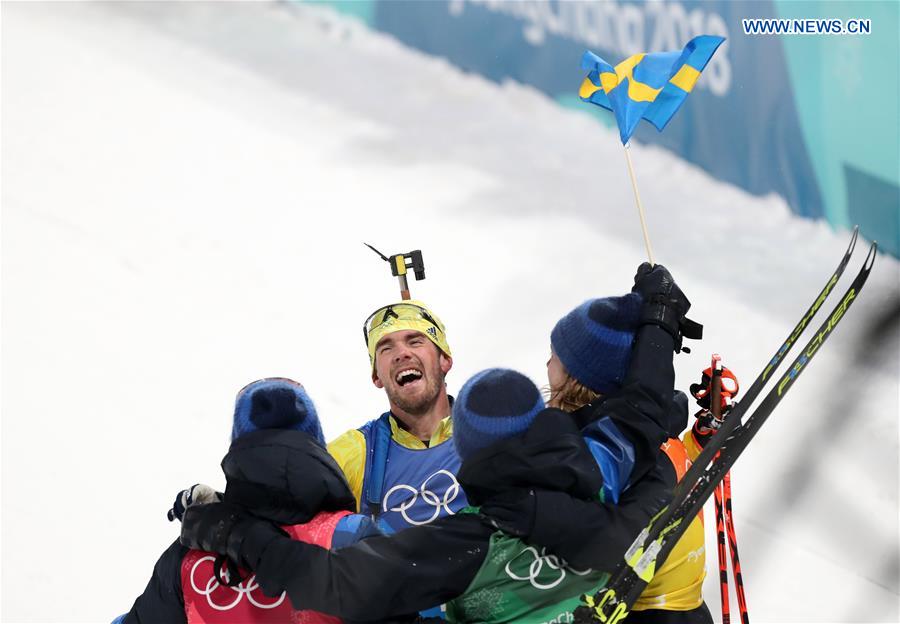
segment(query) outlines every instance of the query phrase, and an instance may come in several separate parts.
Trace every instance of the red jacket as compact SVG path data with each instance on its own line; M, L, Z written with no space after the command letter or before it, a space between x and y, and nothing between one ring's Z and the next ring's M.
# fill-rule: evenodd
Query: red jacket
M181 579L187 624L242 623L340 624L340 619L313 611L293 611L285 593L273 598L266 596L259 587L253 575L240 568L242 580L238 585L231 587L220 584L214 574L215 554L191 549L181 561ZM320 513L307 523L281 527L294 539L329 549L335 528L341 518L348 515L348 511ZM227 582L229 578L226 571L219 575Z

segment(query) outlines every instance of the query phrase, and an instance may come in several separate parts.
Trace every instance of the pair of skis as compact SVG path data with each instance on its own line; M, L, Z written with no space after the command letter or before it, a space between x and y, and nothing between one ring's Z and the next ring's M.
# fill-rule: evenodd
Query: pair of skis
M747 391L743 400L734 408L676 487L672 502L656 516L631 545L606 587L593 596L582 596L584 605L574 611L575 622L601 622L605 624L617 624L625 617L695 516L737 459L833 331L857 297L868 277L875 259L877 244L873 242L860 271L826 321L822 324L775 386L768 393L755 411L741 425L741 419L810 322L832 292L852 256L858 236L858 228L854 228L849 246L837 268L794 329Z

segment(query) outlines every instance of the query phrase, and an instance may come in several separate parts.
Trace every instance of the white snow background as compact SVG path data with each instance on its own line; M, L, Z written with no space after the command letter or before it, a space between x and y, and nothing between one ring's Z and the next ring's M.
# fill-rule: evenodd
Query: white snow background
M513 366L543 385L550 330L559 316L588 297L625 293L645 252L617 135L587 115L563 109L531 87L488 82L322 8L259 4L2 3L2 619L6 622L104 622L129 609L149 578L156 558L178 534L164 516L178 490L198 481L224 486L218 464L228 447L233 394L251 379L282 374L302 381L316 402L329 438L382 413L387 400L370 382L361 325L368 313L397 296L396 280L362 241L390 253L423 249L428 279L410 287L444 319L455 358L448 382L452 394L474 372L490 366ZM898 621L898 261L881 255L859 300L733 470L734 508L751 618L754 622ZM681 389L696 381L715 350L748 386L829 276L849 241L849 232L794 217L779 197L751 197L657 147L633 145L633 155L657 260L669 267L694 304L691 316L705 324L705 339L676 360ZM718 613L714 527L709 509L706 599ZM841 293L861 264L868 243L862 240L837 292ZM893 331L873 332L884 321Z

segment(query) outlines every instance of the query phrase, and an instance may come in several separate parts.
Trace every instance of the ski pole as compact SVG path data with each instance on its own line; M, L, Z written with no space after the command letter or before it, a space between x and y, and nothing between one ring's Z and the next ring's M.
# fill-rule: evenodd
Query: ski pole
M713 354L711 362L711 374L710 407L711 412L718 426L720 426L724 418L722 412L722 385L723 367L720 354Z
M742 624L749 624L749 619L743 581L737 548L732 506L731 483L730 471L728 471L714 490L714 499L716 512L717 548L719 563L721 599L723 619L723 624L730 624L730 609L728 589L728 559L726 555L726 544L731 557L731 569L734 580L739 612ZM717 353L712 355L711 373L710 408L716 423L720 425L723 419L722 412L722 381L723 369L721 358Z
M717 548L718 561L719 565L720 595L722 614L722 624L730 624L730 616L728 572L728 559L726 553L726 537L723 492L720 483L714 488L714 500L716 520Z
M412 269L416 280L425 280L424 264L421 250L415 250L407 253L395 254L389 257L383 254L368 243L363 243L390 264L392 275L398 277L401 297L404 301L411 299L407 278L408 269Z
M740 617L742 624L749 624L749 617L740 562L736 542L736 534L734 525L731 490L731 480L730 471L725 474L722 482L726 527L729 540L728 544L731 555L732 571L735 583L735 589Z
M723 624L730 624L730 611L728 585L728 561L726 551L726 538L724 504L724 492L720 484L714 488L714 499L716 519L717 547L720 581L720 593ZM721 397L721 390L722 368L721 357L717 354L713 354L710 369L711 374L710 389L710 411L717 429L721 424L722 420Z

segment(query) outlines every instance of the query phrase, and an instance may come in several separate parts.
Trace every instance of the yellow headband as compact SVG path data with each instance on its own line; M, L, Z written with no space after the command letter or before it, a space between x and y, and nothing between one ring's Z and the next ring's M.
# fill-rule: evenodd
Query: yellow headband
M370 361L373 371L375 366L375 350L378 343L384 336L402 330L411 330L420 332L433 342L446 356L451 357L451 353L446 337L444 325L421 301L409 300L395 303L381 307L369 316L364 326L364 331L368 348Z

